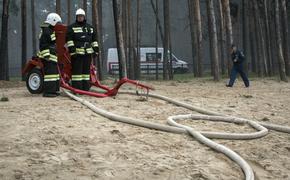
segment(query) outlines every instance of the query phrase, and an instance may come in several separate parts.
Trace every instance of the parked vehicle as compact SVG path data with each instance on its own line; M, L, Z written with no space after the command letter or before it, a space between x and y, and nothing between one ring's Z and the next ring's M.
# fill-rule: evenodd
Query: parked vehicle
M141 73L148 74L152 74L156 73L156 51L155 47L143 47L141 48L140 49L140 67ZM117 48L110 48L108 49L107 58L107 69L108 73L113 74L118 74L119 66L118 59L118 55ZM188 71L188 63L179 59L172 53L172 67L174 72L177 73L184 73ZM163 72L163 57L164 49L162 48L158 48L157 58L158 60L158 72L161 73Z

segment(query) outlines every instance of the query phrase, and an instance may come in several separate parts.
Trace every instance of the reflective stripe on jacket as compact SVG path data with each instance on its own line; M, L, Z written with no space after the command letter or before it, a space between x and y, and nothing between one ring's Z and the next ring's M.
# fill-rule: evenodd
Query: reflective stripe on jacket
M98 46L97 37L94 28L90 25L86 23L87 22L81 23L76 22L74 23L68 27L66 38L66 42L71 56L76 54L80 55L84 55L89 54L98 53Z
M56 36L52 26L46 23L45 23L40 26L41 27L41 31L39 37L39 50L40 50L37 54L38 57L48 60L52 61L57 62L56 47Z

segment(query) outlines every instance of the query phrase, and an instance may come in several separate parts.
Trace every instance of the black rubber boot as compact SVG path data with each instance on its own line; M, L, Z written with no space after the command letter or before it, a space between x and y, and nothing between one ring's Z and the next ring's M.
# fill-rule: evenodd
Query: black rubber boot
M57 97L57 94L55 93L45 93L44 92L43 97Z

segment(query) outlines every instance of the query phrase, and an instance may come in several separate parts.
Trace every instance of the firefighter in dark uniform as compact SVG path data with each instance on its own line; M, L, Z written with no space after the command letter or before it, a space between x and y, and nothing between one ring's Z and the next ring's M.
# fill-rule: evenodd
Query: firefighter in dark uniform
M85 11L82 9L78 9L76 12L76 22L72 24L68 27L66 39L67 45L71 56L72 72L72 86L75 88L87 91L90 89L90 67L92 56L98 55L98 45L96 33L94 28L89 24L86 21Z
M234 45L232 45L232 51L231 55L233 63L233 65L230 76L230 80L228 84L225 86L230 87L232 87L234 83L238 73L239 73L241 77L244 82L245 87L249 87L249 81L246 74L243 70L243 62L245 58L244 54L240 51L236 49L238 48Z
M41 25L41 31L39 37L39 50L38 55L42 60L44 67L44 79L43 96L46 97L55 97L60 94L59 93L59 75L57 67L57 61L58 61L56 53L56 38L55 33L53 29L54 27L57 23L61 23L61 18L58 14L54 13L50 13L47 17L46 21Z

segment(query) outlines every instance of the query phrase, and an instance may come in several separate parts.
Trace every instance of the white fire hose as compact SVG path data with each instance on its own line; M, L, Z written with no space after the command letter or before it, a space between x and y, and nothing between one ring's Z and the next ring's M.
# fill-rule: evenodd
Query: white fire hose
M172 116L168 117L168 122L171 126L146 121L127 117L118 115L107 111L97 107L91 103L83 99L72 94L66 90L62 89L64 93L73 99L81 103L89 108L96 113L111 120L116 121L122 122L130 124L147 128L159 130L167 132L176 133L184 133L189 134L202 143L206 145L215 150L224 154L238 164L244 172L246 180L254 180L254 174L252 169L248 163L241 157L236 153L230 149L211 140L208 138L223 139L251 139L260 138L268 134L268 129L286 133L290 133L290 127L283 126L272 124L257 122L241 118L226 116L222 114L197 107L163 96L155 94L148 94L149 97L160 99L185 108L194 111L198 112L205 115L190 114L184 115L180 115ZM188 119L196 120L200 120L221 121L231 123L243 124L247 123L258 131L257 132L251 133L232 133L210 132L196 131L189 127L175 122L178 120L190 120ZM131 92L121 92L128 94L136 94Z

